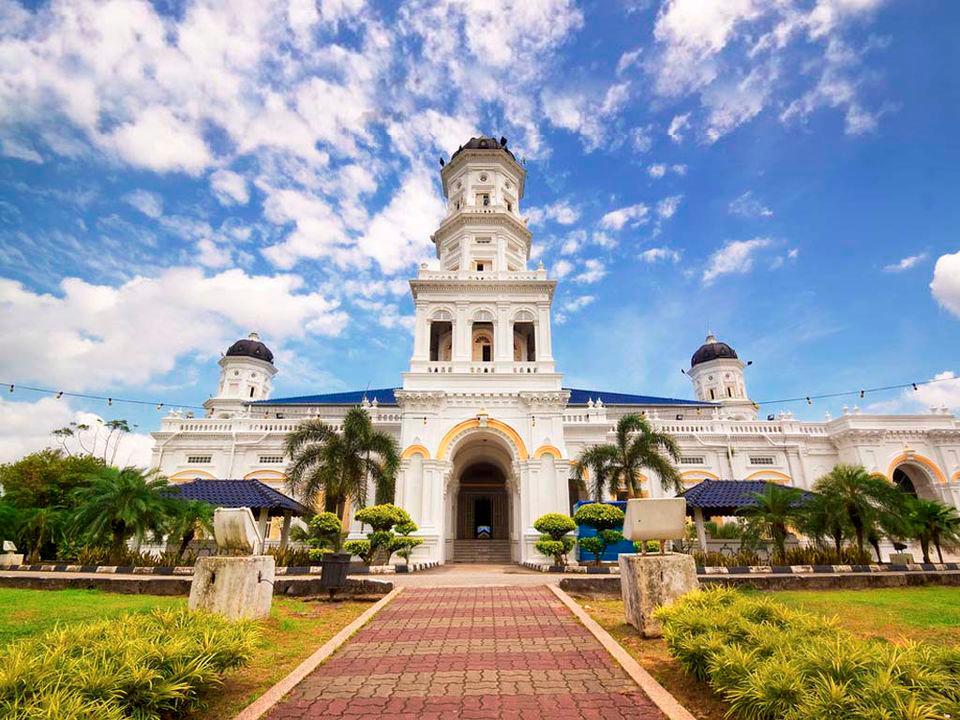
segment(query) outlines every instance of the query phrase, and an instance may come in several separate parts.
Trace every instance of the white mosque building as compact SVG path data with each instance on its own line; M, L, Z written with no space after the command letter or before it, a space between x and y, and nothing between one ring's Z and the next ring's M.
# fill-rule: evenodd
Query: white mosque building
M402 450L402 468L397 481L396 502L411 514L425 540L414 560L447 562L475 557L477 527L492 528L486 556L516 562L539 559L533 522L547 511L568 513L578 494L569 479L571 462L585 447L612 440L614 423L626 413L643 413L654 425L675 437L682 449L679 468L686 484L709 479L761 479L807 488L839 462L860 464L921 495L960 507L960 421L941 407L922 415L868 415L855 410L822 422L799 421L788 414L760 420L745 383L744 365L731 346L710 335L693 355L688 373L696 400L679 399L565 387L552 352L551 306L556 284L542 266L528 270L532 236L520 211L526 173L502 139L479 137L459 148L440 172L449 211L432 237L440 268L422 267L410 283L416 317L411 364L396 388L272 399L273 354L255 333L233 344L219 362L222 371L216 395L205 402L206 418L170 413L155 434L152 464L176 483L200 478L257 480L285 491L283 439L304 418L321 418L335 427L352 406L366 407L376 426L394 434ZM648 494L661 497L666 492L654 474L647 481Z

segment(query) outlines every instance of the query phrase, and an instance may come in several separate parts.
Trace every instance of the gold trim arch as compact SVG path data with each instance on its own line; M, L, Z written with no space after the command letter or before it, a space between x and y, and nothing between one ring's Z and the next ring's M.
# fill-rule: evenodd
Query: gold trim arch
M168 482L177 483L189 482L196 479L216 479L215 476L207 471L201 470L186 470L175 473L174 475L168 477Z
M930 459L916 453L911 453L904 452L897 456L890 462L886 476L892 482L894 472L900 465L908 463L915 463L923 467L930 472L938 483L944 484L948 483L946 477L942 470Z
M457 424L446 433L439 443L436 459L441 461L445 458L449 447L459 434L467 430L481 428L488 428L500 431L515 445L519 461L528 461L529 454L522 438L511 426L501 421L491 418L487 419L482 425L478 417Z
M710 480L719 480L719 477L711 472L703 470L691 470L680 473L680 478L683 483L686 484L697 481Z
M788 474L773 470L759 470L752 473L745 478L745 480L769 480L783 484L792 483L792 479Z
M412 444L404 450L401 456L401 460L409 459L416 455L420 455L425 460L430 459L430 454L428 449L424 446L420 444Z
M281 480L286 480L286 475L281 471L266 469L259 470L256 470L246 474L243 479L246 480L270 480L274 481Z
M539 459L543 457L543 455L551 455L555 460L562 459L562 454L559 449L552 445L542 445L534 451L533 458L535 459Z

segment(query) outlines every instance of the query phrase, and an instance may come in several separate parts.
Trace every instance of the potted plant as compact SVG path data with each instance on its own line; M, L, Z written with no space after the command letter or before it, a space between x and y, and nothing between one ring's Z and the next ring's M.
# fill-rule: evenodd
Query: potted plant
M558 513L549 513L538 518L534 524L534 528L542 533L540 539L536 542L535 549L542 554L552 558L554 563L550 568L550 572L563 572L567 564L567 554L575 547L575 539L568 534L576 529L576 524L573 519L568 516Z
M608 547L622 540L624 535L618 528L622 528L624 517L623 511L613 505L602 503L591 503L581 506L576 512L573 519L578 525L590 527L596 531L595 535L579 538L579 544L581 549L593 554L594 567L586 569L588 573L595 574L606 572L601 567L602 558Z
M309 556L312 561L319 561L321 565L321 587L328 590L332 597L336 590L345 586L349 569L351 554L342 552L345 535L340 518L333 512L322 512L313 516L308 523L306 542L310 547Z

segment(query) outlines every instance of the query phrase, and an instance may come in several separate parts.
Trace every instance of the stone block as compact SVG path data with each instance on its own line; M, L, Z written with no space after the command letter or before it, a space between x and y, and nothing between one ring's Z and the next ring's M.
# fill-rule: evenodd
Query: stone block
M229 553L245 555L259 555L262 547L262 539L258 531L257 525L250 508L217 508L214 513L214 533L217 545L221 553Z
M22 554L11 552L6 552L0 555L0 566L15 566L23 564L24 555Z
M635 541L682 539L686 533L686 501L682 498L639 498L628 500L623 529L624 538Z
M898 553L891 553L889 557L888 562L892 564L902 564L906 565L915 563L913 554L908 552L902 552Z
M621 595L624 602L626 620L638 630L644 638L662 637L662 628L652 614L658 608L671 603L688 592L697 589L698 585L695 563L692 556L684 554L670 553L663 555L620 554L619 558Z
M271 607L275 575L275 559L271 556L257 556L239 557L213 556L198 559L191 584L188 608L192 611L199 610L216 613L231 619L249 618L254 619L268 616Z

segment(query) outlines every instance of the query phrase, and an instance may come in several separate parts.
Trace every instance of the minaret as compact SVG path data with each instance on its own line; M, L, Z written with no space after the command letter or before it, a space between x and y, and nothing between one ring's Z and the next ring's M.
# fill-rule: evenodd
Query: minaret
M210 417L231 417L239 413L246 403L269 398L272 379L278 372L273 363L273 354L256 332L251 332L247 338L238 340L230 346L219 362L221 372L217 395L207 400L204 404Z
M691 380L698 400L719 403L722 409L721 416L733 419L757 419L757 410L747 393L744 374L745 363L740 360L735 350L728 344L718 340L713 333L709 332L703 344L691 357L691 367L687 373Z
M535 378L520 382L530 386L556 385L550 327L550 310L556 282L547 279L545 269L527 270L532 237L520 212L527 172L507 147L506 138L478 137L461 146L441 169L442 189L447 202L447 214L432 237L441 269L435 271L422 266L416 279L411 281L416 313L414 350L403 387L451 389L451 375L483 379L485 389L501 384L515 388L519 376Z

